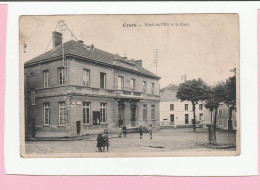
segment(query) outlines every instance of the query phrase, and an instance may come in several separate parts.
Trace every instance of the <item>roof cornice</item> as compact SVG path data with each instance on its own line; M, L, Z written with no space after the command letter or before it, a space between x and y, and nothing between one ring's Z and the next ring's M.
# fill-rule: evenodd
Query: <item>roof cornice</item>
M77 54L69 53L68 56L71 56L75 58L78 58L89 61L96 61L94 62L102 65L104 65L104 62L106 66L119 69L122 70L128 71L129 72L136 73L141 75L150 77L151 78L160 79L162 78L158 76L154 76L143 73L129 69L121 67L116 65L110 64L110 62L105 62L93 59L87 58L83 56L81 56Z
M78 58L84 60L90 61L101 65L105 65L109 67L115 68L126 71L138 74L152 78L159 79L160 81L161 77L157 76L154 76L140 72L125 68L115 65L114 65L109 62L100 61L92 58L87 58L83 56L73 53L66 53L65 56L66 57ZM56 56L54 57L38 61L30 62L25 62L24 67L29 67L37 65L41 63L48 62L60 59L62 59L62 56Z

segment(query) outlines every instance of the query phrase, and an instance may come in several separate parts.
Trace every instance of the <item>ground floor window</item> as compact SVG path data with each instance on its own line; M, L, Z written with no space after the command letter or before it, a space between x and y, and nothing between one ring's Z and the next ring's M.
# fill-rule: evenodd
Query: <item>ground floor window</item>
M234 124L233 119L231 119L232 123L233 128L234 126ZM228 127L228 123L229 119L227 119L227 125Z
M221 118L219 121L218 119L218 124L219 126L223 126L224 124L223 120Z
M49 125L50 123L50 110L49 103L44 103L44 123L45 125Z
M147 105L143 105L143 119L146 120L147 118Z
M107 120L106 115L106 103L101 103L100 106L100 122L102 123L106 123Z
M154 120L155 120L155 105L151 105L151 119Z
M90 124L90 115L91 109L90 111L91 105L92 104L88 102L84 102L83 105L83 124Z
M66 113L65 102L59 102L59 124L61 125L65 125L66 121Z
M199 116L199 120L203 120L203 113L200 113Z

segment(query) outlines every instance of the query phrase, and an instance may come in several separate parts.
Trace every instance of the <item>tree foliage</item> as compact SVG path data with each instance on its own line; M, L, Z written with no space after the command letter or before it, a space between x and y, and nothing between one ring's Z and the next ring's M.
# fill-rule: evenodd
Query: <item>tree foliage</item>
M231 77L229 77L226 81L226 93L224 97L224 103L228 106L229 110L229 115L228 126L228 130L233 130L232 115L232 111L235 110L236 110L236 75L235 75Z
M181 84L180 85L176 95L176 97L182 101L189 101L192 103L193 111L193 130L196 131L196 113L195 115L196 103L197 105L199 101L203 101L207 99L210 93L210 89L206 83L201 79L192 79L194 80L189 80Z
M224 103L224 101L226 94L226 88L227 88L225 83L223 82L219 82L216 86L212 87L210 87L210 89L208 97L207 96L205 107L211 111L218 108L220 104L220 103Z
M192 79L194 80L189 80L184 83L181 83L177 92L177 93L176 97L182 101L191 101L193 105L194 104L196 105L200 101L206 100L208 97L210 90L207 84L201 79L195 80L197 79Z
M226 92L224 98L224 102L229 108L230 109L234 110L235 108L236 110L236 77L235 75L231 77L229 77L226 81Z

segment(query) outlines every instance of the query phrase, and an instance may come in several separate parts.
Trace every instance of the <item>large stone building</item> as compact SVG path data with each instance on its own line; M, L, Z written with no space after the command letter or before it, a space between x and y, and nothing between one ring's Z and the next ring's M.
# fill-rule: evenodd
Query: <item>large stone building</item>
M120 122L127 126L127 128L152 125L159 129L159 77L143 68L141 60L129 60L125 57L121 57L117 54L112 54L96 48L92 45L88 46L81 41L69 41L62 44L62 34L58 32L53 32L53 49L26 62L24 66L25 76L25 117L27 136L38 137L55 137L74 136L95 133L101 131L105 128L112 130L118 128Z
M188 101L180 101L176 96L178 89L178 85L170 85L160 90L160 115L161 125L174 126L179 126L192 125L193 117L192 104ZM196 106L195 112L196 114L196 123L203 125L211 123L211 114L209 110L205 108L205 102L199 102ZM228 107L224 104L220 104L217 114L217 128L228 129ZM237 124L236 119L236 113L234 110L232 116L233 127L236 128ZM214 118L214 112L213 115Z

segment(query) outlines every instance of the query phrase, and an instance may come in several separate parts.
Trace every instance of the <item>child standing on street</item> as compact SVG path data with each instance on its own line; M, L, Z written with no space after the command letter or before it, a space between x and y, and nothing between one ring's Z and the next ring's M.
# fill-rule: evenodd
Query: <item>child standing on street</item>
M122 129L123 135L124 133L124 139L126 136L126 127L125 125Z
M141 125L139 129L140 139L142 139L143 131L143 129Z
M99 135L98 133L97 140L97 147L99 152L102 152L102 148L104 143L104 140L102 136L102 133L100 133Z
M103 135L102 136L104 141L103 146L103 151L105 151L105 147L107 147L107 153L109 149L108 147L110 146L109 141L108 131L109 130L105 129Z
M121 128L119 135L120 139L122 135L122 125L119 125L119 128Z

